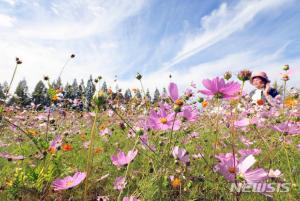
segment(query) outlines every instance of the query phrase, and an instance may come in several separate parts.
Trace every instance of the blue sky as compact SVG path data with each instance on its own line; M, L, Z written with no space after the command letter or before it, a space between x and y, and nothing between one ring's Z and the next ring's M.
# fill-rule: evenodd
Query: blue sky
M245 0L241 1L233 0L145 0L54 0L50 1L42 0L0 0L0 81L8 80L12 73L16 55L24 61L18 70L16 81L26 78L31 88L45 75L49 75L52 79L57 77L63 64L71 53L76 54L76 58L69 63L62 76L64 82L71 82L73 78L82 79L87 79L91 73L95 77L101 74L112 87L116 84L113 80L117 74L119 87L136 87L140 84L134 79L136 72L144 74L143 84L151 90L166 86L170 80L168 75L172 73L172 80L176 82L183 88L193 81L200 87L202 79L222 75L225 71L229 70L236 74L240 69L248 68L253 71L267 71L272 80L280 80L281 65L288 64L295 70L295 75L291 77L290 85L299 86L300 60L300 4L299 0Z

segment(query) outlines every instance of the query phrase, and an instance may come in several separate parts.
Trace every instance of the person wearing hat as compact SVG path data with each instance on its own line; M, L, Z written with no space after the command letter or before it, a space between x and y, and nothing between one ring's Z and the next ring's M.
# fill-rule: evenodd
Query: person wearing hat
M251 75L250 82L256 89L252 90L249 95L250 95L252 102L252 103L259 104L267 102L268 103L271 105L272 105L272 98L274 98L278 95L279 95L278 91L275 89L270 87L270 81L268 78L267 74L264 72L258 72Z

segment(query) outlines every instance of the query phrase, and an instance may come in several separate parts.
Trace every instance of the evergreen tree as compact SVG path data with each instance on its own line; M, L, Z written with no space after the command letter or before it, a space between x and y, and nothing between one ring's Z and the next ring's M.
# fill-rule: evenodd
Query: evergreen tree
M166 88L164 86L163 90L161 98L162 97L163 98L167 98L168 96L168 94Z
M101 91L102 89L105 93L106 92L108 91L106 82L104 81L102 85Z
M4 99L5 97L4 89L2 85L0 83L0 99Z
M158 102L160 99L160 93L158 89L156 87L155 93L154 91L154 95L153 102Z
M135 95L137 97L135 98L142 99L142 97L141 93L139 89L138 88Z
M124 97L126 101L129 101L132 97L132 95L130 89L127 89L125 92Z
M58 78L55 83L54 81L52 85L55 89L60 89L62 86L62 82L60 77L58 77Z
M89 110L89 109L91 105L91 101L96 89L95 85L94 85L92 76L90 76L90 78L87 83L87 85L85 91L85 96L86 106L88 110Z
M149 102L150 100L151 102L151 97L149 89L148 88L145 95Z
M47 93L47 89L44 84L43 81L39 81L36 85L34 90L32 94L32 100L34 104L39 105L37 104L46 105L48 102L48 98L49 100Z
M80 84L78 88L79 89L78 94L78 98L81 98L79 99L83 98L83 97L85 93L85 87L84 80L82 79Z
M16 90L15 91L15 96L13 98L12 102L17 104L21 106L25 106L29 105L31 101L29 96L28 93L28 88L27 83L25 79L21 80L17 86Z
M71 97L72 99L79 98L80 98L79 85L78 87L77 81L75 78L72 84L72 92Z
M68 83L67 83L64 89L65 94L64 95L65 98L68 99L72 99L73 91L73 90L72 86Z

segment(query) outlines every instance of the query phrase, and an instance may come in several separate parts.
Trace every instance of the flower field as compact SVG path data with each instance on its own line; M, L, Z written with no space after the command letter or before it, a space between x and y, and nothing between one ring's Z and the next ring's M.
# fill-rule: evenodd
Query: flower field
M299 93L296 89L290 91L288 66L284 66L282 77L283 86L281 96L270 105L260 99L257 103L252 103L244 87L252 72L244 70L235 77L228 72L215 78L208 78L186 87L184 91L178 89L178 83L170 82L165 91L154 100L146 94L141 84L141 95L136 93L128 99L124 98L121 91L97 88L97 84L103 80L99 77L91 83L95 87L89 103L85 104L88 99L78 98L66 98L66 88L58 88L45 76L44 81L49 104L41 107L33 103L25 106L17 102L10 104L8 100L13 97L10 91L10 86L4 91L0 109L0 200L92 200L105 201L109 200L134 201L179 200L183 201L218 200L283 200L300 200L300 116ZM139 73L136 77L142 84L143 76ZM17 66L23 64L18 58Z

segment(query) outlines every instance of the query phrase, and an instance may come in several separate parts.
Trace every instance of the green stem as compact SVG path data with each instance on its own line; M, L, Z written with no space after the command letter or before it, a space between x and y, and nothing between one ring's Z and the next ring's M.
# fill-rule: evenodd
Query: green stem
M93 146L95 134L96 124L97 120L98 110L96 109L95 115L92 127L91 134L90 143L89 147L87 160L86 167L86 176L85 180L84 197L84 201L85 201L89 200L87 199L88 183L88 178L90 175L90 174L92 167L92 163L91 161L93 157Z
M18 65L17 63L14 69L13 75L8 88L5 95L5 100L7 97L12 84L15 77L16 72Z

